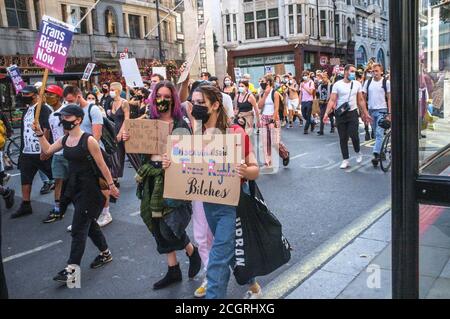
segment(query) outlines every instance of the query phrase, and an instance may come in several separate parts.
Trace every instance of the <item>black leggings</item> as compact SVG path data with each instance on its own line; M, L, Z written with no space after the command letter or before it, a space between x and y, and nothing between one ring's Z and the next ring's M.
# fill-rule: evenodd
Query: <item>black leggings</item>
M349 159L348 139L351 138L355 152L358 153L360 152L359 126L359 116L357 110L353 110L355 111L350 111L340 117L336 117L336 123L340 139L340 144L342 155L345 160Z

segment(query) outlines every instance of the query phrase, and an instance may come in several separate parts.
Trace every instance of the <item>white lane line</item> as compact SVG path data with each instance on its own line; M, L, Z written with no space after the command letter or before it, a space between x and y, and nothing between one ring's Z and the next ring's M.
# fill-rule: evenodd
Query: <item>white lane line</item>
M371 162L371 160L367 160L369 161L366 161L347 170L345 171L348 173L354 172L355 171L365 166Z
M3 259L3 263L25 256L33 253L38 252L51 247L62 243L63 241L61 240L60 240L44 245L40 246L32 250L31 250L14 255Z
M304 154L300 154L295 156L289 159L292 160L305 156L309 154L310 153L302 153Z
M20 173L16 174L12 174L9 176L14 177L19 176L22 174Z
M138 212L131 213L130 216L134 217L139 215L140 213L140 211L136 211Z
M325 146L330 146L338 144L340 142L332 142L334 143L325 144Z

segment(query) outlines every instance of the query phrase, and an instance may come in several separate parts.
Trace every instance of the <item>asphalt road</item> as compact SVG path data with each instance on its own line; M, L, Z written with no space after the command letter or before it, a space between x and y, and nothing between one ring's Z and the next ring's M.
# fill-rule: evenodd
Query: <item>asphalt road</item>
M16 206L10 211L3 210L3 255L7 281L11 298L149 298L176 299L193 298L193 292L201 283L201 275L193 280L187 280L188 260L184 252L177 252L184 277L182 283L157 291L152 290L153 283L161 278L167 270L166 257L157 253L155 242L138 214L139 203L135 195L134 171L127 166L125 177L121 182L122 197L119 202L111 206L114 221L103 229L114 258L113 262L102 268L93 271L88 266L98 253L92 243L88 242L82 264L82 289L69 289L52 281L52 277L64 267L69 253L71 238L65 229L71 222L72 212L68 213L63 221L47 225L42 224L41 220L46 217L52 206L53 193L43 196L37 194L42 184L37 175L33 191L33 215L13 221L8 216L20 205L20 175L12 176L9 186L17 189ZM338 169L342 159L340 153L337 134L330 134L327 127L325 136L320 137L315 134L303 135L303 129L296 127L288 130L283 128L283 140L289 148L292 160L288 168L282 168L275 174L260 176L258 183L266 201L283 225L283 232L293 247L291 262L269 275L258 279L263 288L272 280L352 222L390 196L390 175L374 169L370 163L371 147L364 142L364 135L361 129L364 158L362 165L357 165L353 157L351 167L345 170ZM247 289L238 285L232 276L228 291L228 298L241 298ZM10 174L19 174L15 170ZM192 226L188 233L192 235Z

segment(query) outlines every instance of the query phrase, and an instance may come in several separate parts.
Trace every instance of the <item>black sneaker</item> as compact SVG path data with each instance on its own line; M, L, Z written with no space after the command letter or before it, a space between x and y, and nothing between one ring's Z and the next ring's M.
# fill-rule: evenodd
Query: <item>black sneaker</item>
M5 171L15 170L13 169L15 168L11 165L7 166L9 165L5 165L4 167Z
M6 193L3 196L3 197L5 201L5 205L7 209L9 209L13 207L15 202L15 190L13 189L7 189Z
M112 255L110 251L106 254L101 253L101 254L97 256L93 262L91 263L90 267L93 269L99 268L105 265L113 260Z
M365 137L365 141L370 141L371 139L370 133L368 132L366 132Z
M374 153L374 158L372 159L372 163L375 169L376 167L377 169L380 159L379 155L376 153Z
M65 215L60 212L56 212L55 210L51 210L47 218L43 220L43 223L51 223L62 220L64 216Z
M371 135L371 139L375 139L375 132L372 128Z
M304 131L304 135L308 135L309 134L308 131Z
M201 269L201 265L202 263L201 258L198 251L198 248L194 246L194 250L192 255L190 256L186 253L189 259L189 264L188 277L190 278L194 278L198 273Z
M335 133L335 128L331 128L330 133Z
M66 284L69 282L75 283L75 274L74 276L75 271L74 269L72 270L67 269L69 268L65 268L56 275L53 279L55 281Z
M290 161L290 154L288 154L287 158L283 159L283 165L284 167L288 166L288 165Z
M54 184L53 184L49 182L45 182L40 191L41 196L42 195L49 194L51 192L52 188L52 185L54 190Z
M318 131L320 132L317 132L318 137L319 136L323 136L324 134L325 133Z
M29 215L33 214L32 213L32 207L30 202L26 203L22 202L20 207L17 212L11 215L11 218L14 219Z

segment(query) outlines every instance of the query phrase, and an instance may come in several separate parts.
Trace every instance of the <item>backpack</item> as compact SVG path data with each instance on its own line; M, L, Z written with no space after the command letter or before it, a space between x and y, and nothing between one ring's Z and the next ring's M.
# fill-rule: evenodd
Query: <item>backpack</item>
M385 92L385 98L387 102L387 80L384 76L383 79L382 86ZM366 93L367 104L369 101L369 88L373 80L373 78L371 78L368 80L367 89L367 95Z
M105 147L105 152L109 155L111 155L117 152L118 148L118 143L116 139L115 128L115 124L103 115L102 135L101 140L103 144ZM88 113L90 122L92 123L91 111L92 107L96 104L90 104L89 106Z

